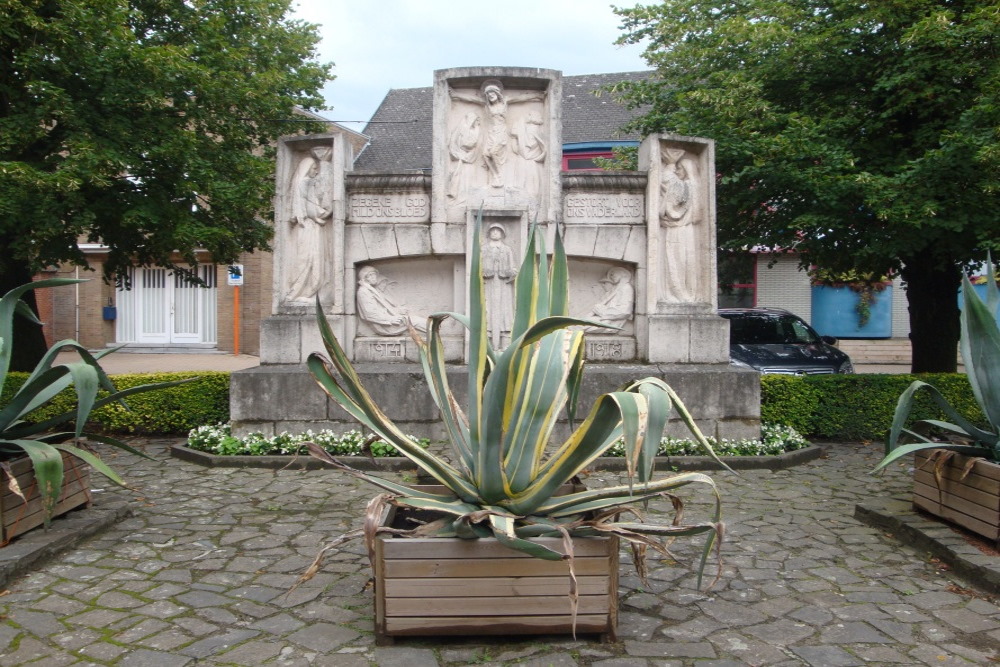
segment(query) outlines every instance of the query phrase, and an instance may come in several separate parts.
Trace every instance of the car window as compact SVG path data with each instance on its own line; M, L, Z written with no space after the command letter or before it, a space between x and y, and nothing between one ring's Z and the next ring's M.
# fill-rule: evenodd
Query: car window
M730 319L731 344L761 345L814 343L816 339L813 333L803 321L796 317L763 315L738 317Z
M816 341L813 333L803 321L797 318L785 318L786 335L787 337L786 342L793 343L811 343Z

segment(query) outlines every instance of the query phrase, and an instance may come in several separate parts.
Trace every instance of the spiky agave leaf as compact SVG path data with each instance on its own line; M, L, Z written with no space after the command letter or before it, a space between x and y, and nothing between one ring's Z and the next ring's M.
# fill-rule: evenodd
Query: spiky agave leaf
M331 361L311 355L309 364L321 385L350 414L397 447L430 474L456 492L458 499L407 494L401 486L372 478L372 482L400 494L392 503L437 510L453 518L436 524L432 531L470 539L490 534L509 547L543 558L564 558L567 554L533 544L528 538L535 535L593 535L616 532L634 543L664 551L659 535L711 533L712 540L721 522L718 490L712 485L716 496L715 521L642 533L642 521L619 529L611 518L627 511L625 504L667 495L667 490L691 483L712 483L709 477L694 473L652 482L652 460L664 426L674 409L711 456L715 454L673 390L659 379L647 378L600 397L566 442L546 460L545 451L559 413L565 404L572 420L582 379L584 334L578 328L602 324L568 316L568 263L558 232L551 263L536 224L532 226L523 260L515 282L515 313L509 345L501 351L491 349L487 337L481 250L482 211L472 232L469 281L470 316L439 312L429 317L427 342L411 331L421 350L421 360L435 404L440 408L460 466L469 472L466 476L404 440L405 436L375 407L317 307L317 316ZM608 449L623 433L630 456L630 485L552 499L558 488ZM450 315L469 329L468 408L464 416L448 385L439 324ZM585 524L581 513L602 512L600 525ZM638 478L644 485L633 490L631 478Z
M996 285L992 258L988 255L987 297L985 302L978 296L967 276L963 277L962 292L964 301L960 319L961 327L960 349L973 395L993 430L979 428L953 408L935 387L922 381L914 381L899 397L885 447L886 455L872 472L877 472L900 458L916 451L935 448L944 448L971 456L985 456L994 460L1000 460L1000 381L1000 327L997 323L997 309L1000 305L1000 294ZM915 429L905 429L906 424L913 407L915 393L924 390L954 423L932 420L917 421L917 428L933 427L974 441L969 445L937 442Z
M316 353L309 354L307 365L321 389L353 417L376 433L466 502L478 502L479 495L476 489L463 473L414 442L385 415L372 399L330 327L318 298L316 304L316 314L325 348L330 355L329 360ZM342 382L338 382L335 368Z
M961 336L960 341L962 356L973 393L980 407L994 431L992 440L984 443L991 446L996 444L997 431L1000 431L1000 360L1000 327L997 323L996 307L991 308L979 297L967 277L963 277L964 306L961 317ZM998 300L996 283L988 281L987 290L991 300Z

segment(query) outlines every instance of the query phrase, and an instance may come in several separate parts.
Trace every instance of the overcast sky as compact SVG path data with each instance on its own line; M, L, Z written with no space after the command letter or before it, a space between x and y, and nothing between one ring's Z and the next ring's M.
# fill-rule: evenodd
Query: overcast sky
M329 110L322 114L334 121L368 121L389 89L432 86L434 69L474 66L524 66L560 70L566 75L647 70L639 46L615 47L614 42L620 34L620 20L605 0L298 0L294 17L321 25L320 61L335 63L336 79L323 90ZM622 6L633 6L636 2L622 2ZM360 131L364 123L350 126Z

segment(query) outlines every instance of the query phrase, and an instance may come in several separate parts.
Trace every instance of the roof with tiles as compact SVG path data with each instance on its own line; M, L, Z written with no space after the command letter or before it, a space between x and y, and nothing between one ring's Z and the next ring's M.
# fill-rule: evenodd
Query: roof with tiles
M370 143L360 155L354 165L354 172L398 172L430 169L432 161L432 115L433 87L390 90L363 131L370 139ZM619 128L641 112L627 109L606 94L598 96L593 93L607 85L626 80L642 80L652 75L651 71L564 76L562 80L563 143L573 143L639 139L638 135L622 133Z

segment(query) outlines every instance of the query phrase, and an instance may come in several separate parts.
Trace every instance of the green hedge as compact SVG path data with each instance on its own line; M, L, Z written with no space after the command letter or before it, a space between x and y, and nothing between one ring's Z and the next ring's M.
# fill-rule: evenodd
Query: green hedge
M111 380L119 390L135 386L191 378L198 378L185 384L126 397L127 409L119 404L109 404L93 411L91 415L90 429L112 433L139 434L169 434L186 435L190 429L206 424L225 422L229 421L229 372L185 372L112 375ZM56 396L52 402L28 416L34 421L40 421L75 408L75 393L71 388ZM4 405L28 377L28 373L10 373L0 395L0 405Z
M765 374L761 379L761 418L764 422L790 425L809 437L852 440L880 440L884 438L891 424L898 396L915 380L919 379L934 385L956 410L977 424L985 425L985 419L976 402L965 374L884 375L880 374L856 374L852 375L823 375L799 377ZM920 419L943 419L951 421L924 392L919 392L910 422Z

